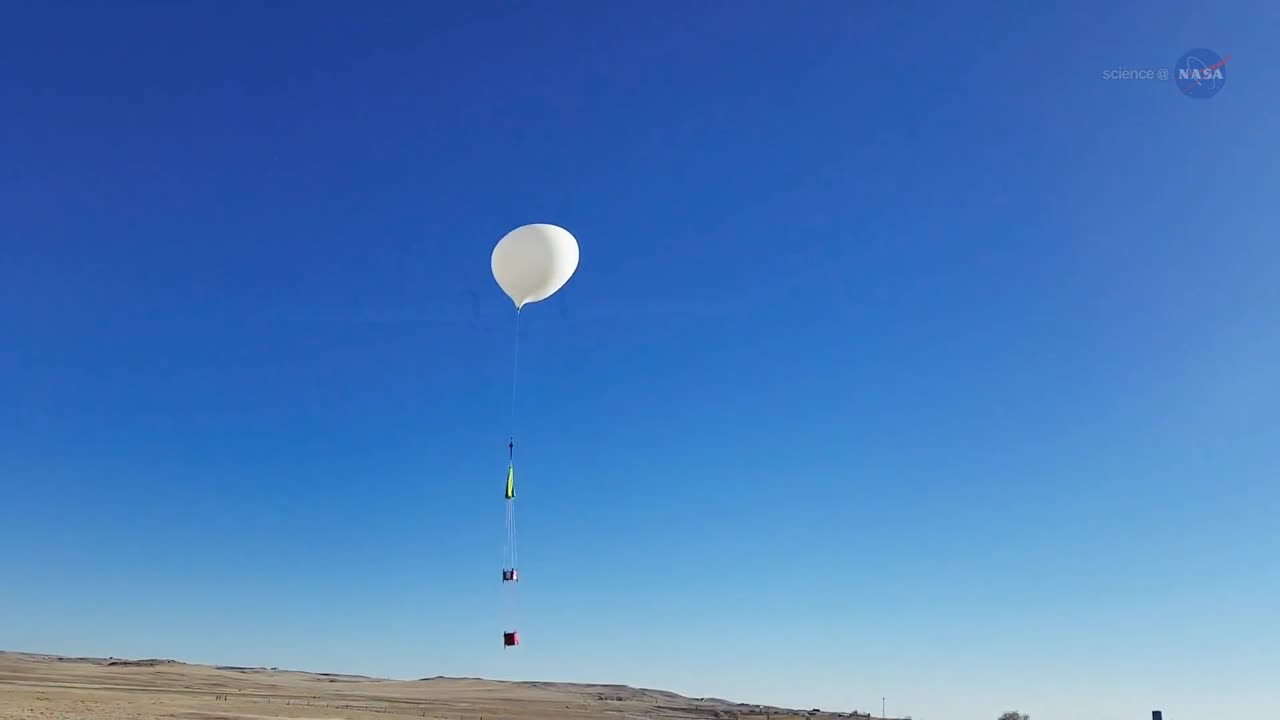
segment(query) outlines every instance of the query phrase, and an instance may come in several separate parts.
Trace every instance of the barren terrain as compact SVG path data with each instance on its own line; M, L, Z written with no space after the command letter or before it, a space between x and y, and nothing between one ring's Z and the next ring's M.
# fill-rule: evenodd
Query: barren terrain
M382 680L358 676L301 672L262 668L214 667L163 660L130 660L68 657L0 652L0 718L126 720L177 718L188 720L259 720L275 718L302 720L387 720L394 717L442 720L658 719L723 720L796 720L806 715L795 711L736 704L716 699L691 699L672 693L621 686L536 682L504 682L474 679L437 678L408 681ZM808 714L814 720L840 716Z

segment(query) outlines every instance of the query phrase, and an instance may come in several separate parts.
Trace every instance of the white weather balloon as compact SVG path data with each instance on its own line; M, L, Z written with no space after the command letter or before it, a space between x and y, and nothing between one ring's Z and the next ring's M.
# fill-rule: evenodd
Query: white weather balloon
M544 300L563 287L576 270L579 260L579 249L576 239L566 230L555 225L538 223L521 226L506 234L495 246L491 260L491 269L497 283L515 304L518 310L527 304Z

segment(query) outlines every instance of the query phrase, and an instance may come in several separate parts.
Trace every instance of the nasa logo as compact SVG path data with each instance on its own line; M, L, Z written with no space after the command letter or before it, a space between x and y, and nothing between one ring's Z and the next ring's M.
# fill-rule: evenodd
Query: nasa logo
M1215 52L1201 47L1189 51L1179 58L1173 70L1173 78L1180 92L1187 97L1202 99L1208 99L1217 94L1225 84L1225 72L1226 64L1230 57L1222 58Z

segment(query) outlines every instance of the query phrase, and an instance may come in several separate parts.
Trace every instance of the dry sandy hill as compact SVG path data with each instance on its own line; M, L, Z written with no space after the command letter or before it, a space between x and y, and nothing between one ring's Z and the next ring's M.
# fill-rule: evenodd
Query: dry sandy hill
M0 652L0 718L92 718L96 720L150 720L161 717L189 720L263 720L282 717L298 720L388 720L393 717L444 720L585 720L601 718L616 720L733 720L799 720L805 713L777 708L737 704L715 698L695 699L664 691L633 688L628 686L545 682L507 682L468 678L428 678L411 681L384 680L360 676L281 670L274 668L196 665L161 659L80 658ZM814 720L840 717L835 714L808 714Z

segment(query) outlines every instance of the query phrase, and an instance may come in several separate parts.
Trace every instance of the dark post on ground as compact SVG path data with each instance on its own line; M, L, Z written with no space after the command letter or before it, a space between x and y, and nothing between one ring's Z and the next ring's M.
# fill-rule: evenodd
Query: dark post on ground
M1152 720L1163 720L1162 711L1158 710L1152 710Z

